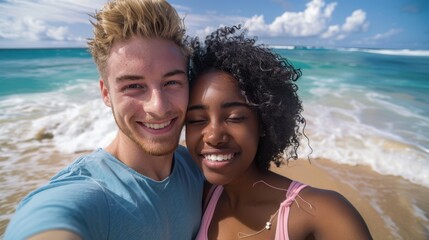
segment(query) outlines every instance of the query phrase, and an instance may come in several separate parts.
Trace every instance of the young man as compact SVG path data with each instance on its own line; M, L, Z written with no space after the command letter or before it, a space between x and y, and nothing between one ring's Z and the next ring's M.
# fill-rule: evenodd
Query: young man
M6 231L5 239L183 239L193 239L200 225L203 176L184 148L177 146L184 121L188 102L188 87L187 64L189 53L183 42L184 32L181 20L174 9L164 0L116 0L106 4L104 8L94 16L94 38L88 41L88 45L99 70L101 94L104 102L111 109L119 130L114 140L104 149L99 149L92 153L82 157L60 172L46 185L28 195L20 204Z

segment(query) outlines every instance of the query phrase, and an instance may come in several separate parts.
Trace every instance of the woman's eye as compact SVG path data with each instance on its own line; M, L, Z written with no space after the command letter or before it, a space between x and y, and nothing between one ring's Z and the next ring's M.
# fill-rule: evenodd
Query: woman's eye
M191 125L195 125L202 124L206 121L203 119L188 119L187 121L186 119L186 124Z
M230 116L232 117L228 117L227 120L227 121L235 123L237 123L241 122L245 120L245 117L243 116Z

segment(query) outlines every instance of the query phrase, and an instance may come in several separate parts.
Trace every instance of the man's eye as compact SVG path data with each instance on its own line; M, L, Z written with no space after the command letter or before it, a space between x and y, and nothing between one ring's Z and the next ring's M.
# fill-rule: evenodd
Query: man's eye
M143 88L143 86L139 84L131 84L126 87L126 88L131 89L136 89Z
M125 86L124 85L123 91L126 92L130 91L133 92L140 91L144 91L145 87L144 85L138 84L130 84Z
M167 82L166 81L165 86L169 86L181 84L180 83L179 81L172 80Z

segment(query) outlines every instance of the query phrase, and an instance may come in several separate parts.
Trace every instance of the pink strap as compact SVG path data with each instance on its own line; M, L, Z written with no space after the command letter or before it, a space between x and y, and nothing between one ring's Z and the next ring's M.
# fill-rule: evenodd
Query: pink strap
M286 194L286 199L285 201L281 203L277 219L277 226L276 231L275 240L289 240L288 229L288 221L290 209L291 204L294 202L296 197L303 188L307 186L301 183L294 181L290 184Z
M216 185L211 185L210 189L209 190L205 199L203 207L203 210L204 212L211 198L213 193L216 188Z
M223 186L216 186L214 185L210 190L210 192L214 192L212 193L208 203L207 208L206 208L202 218L200 227L197 237L196 235L196 240L206 240L208 235L208 229L215 210L218 201L221 195L223 190Z
M275 240L289 240L288 233L288 220L290 209L291 204L294 202L296 197L303 188L308 186L298 182L293 181L290 185L286 193L286 200L281 203L280 206L277 219L277 226L276 231ZM201 221L200 229L197 236L196 235L196 240L207 240L208 233L208 229L211 221L218 201L221 195L223 190L223 186L212 186L209 192L213 192L209 200Z

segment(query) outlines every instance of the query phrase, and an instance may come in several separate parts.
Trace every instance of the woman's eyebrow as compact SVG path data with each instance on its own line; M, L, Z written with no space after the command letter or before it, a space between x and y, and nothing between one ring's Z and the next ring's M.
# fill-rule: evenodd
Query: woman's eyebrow
M226 103L222 103L221 106L223 108L238 107L244 107L248 108L250 106L246 103L242 102L224 102Z
M244 107L249 108L249 105L247 103L239 102L226 102L221 104L221 108L241 107ZM196 105L192 105L187 108L187 111L198 110L205 110L209 108L205 105L201 104L194 104Z
M201 104L197 104L199 105L193 105L188 107L187 110L187 111L198 110L204 110L208 108L208 107Z

